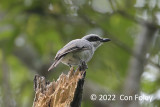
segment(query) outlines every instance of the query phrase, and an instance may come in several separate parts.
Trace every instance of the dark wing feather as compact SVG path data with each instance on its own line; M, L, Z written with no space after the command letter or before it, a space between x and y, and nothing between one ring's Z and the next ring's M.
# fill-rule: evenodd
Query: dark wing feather
M87 50L89 49L89 47L84 45L83 41L80 41L74 40L70 42L57 52L57 53L54 60L56 60L54 62L48 70L48 71L52 69L58 65L63 57L69 53L74 51L78 51Z
M56 55L55 60L57 60L61 58L67 54L71 52L76 51L87 50L87 48L83 47L79 47L75 46L75 47L70 48L64 51L62 52L64 53L61 52ZM61 51L62 51L62 50L61 49Z

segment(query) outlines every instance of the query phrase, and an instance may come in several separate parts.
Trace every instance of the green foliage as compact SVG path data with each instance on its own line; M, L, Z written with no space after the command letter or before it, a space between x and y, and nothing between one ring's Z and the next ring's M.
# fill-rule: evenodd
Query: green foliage
M88 63L89 69L87 70L87 74L86 79L94 81L94 83L99 84L104 87L108 89L112 92L120 92L123 86L121 85L124 83L131 55L131 50L133 50L135 39L140 30L139 24L133 19L140 14L135 6L136 0L131 1L125 0L119 1L121 0L108 1L112 11L110 12L103 13L99 10L98 12L92 4L92 0L85 0L79 1L77 0L71 4L66 0L46 0L1 0L0 3L0 64L3 65L3 57L5 57L8 67L9 84L11 85L10 89L12 98L16 103L16 107L31 107L33 99L33 78L36 73L43 75L49 79L57 78L61 72L60 71L66 72L69 68L60 64L55 70L56 72L47 72L47 69L51 63L57 51L61 48L68 42L73 39L80 38L89 33L96 33L101 35L105 37L111 38L112 41L105 44L97 50L92 60ZM146 81L142 81L141 86L143 91L147 93L152 94L159 89L159 78L154 82ZM157 36L151 50L151 56L157 55L159 51L159 46L160 40L158 36ZM93 102L87 101L82 103L82 107L93 107ZM0 79L2 80L3 78L4 71L0 68ZM0 81L0 91L3 85L3 81ZM151 102L156 105L160 105L158 101ZM122 11L128 15L125 15L118 11ZM140 12L145 12L142 7ZM158 10L155 8L154 13ZM149 6L147 6L147 10L149 10ZM152 17L150 12L150 17ZM102 1L102 3L106 1Z

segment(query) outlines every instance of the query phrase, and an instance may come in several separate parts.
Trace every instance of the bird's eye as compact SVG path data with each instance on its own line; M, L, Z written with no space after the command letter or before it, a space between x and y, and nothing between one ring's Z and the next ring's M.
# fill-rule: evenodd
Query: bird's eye
M99 41L101 39L97 37L92 37L88 39L90 40L88 41Z
M98 39L95 37L93 37L92 40L95 41Z

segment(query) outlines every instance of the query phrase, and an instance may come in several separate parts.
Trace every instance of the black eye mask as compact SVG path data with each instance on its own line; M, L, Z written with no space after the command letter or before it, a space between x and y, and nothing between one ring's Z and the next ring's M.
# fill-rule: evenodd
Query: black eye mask
M94 38L94 36L86 39L91 42L97 41L100 41L101 39L100 38L95 36Z

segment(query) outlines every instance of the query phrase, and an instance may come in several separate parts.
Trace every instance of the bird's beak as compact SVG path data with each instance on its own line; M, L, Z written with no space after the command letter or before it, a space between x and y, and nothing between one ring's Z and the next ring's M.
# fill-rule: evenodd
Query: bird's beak
M112 41L108 38L103 38L103 40L102 38L100 42L105 42Z

